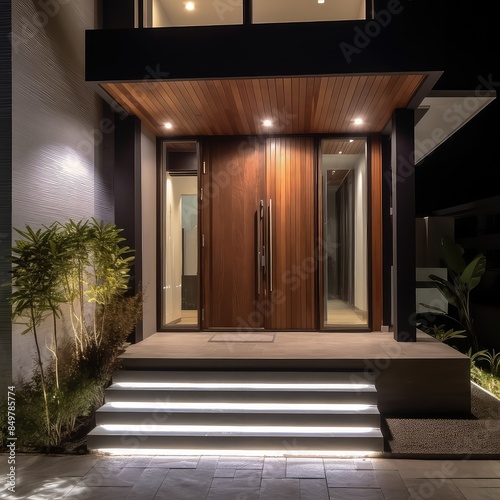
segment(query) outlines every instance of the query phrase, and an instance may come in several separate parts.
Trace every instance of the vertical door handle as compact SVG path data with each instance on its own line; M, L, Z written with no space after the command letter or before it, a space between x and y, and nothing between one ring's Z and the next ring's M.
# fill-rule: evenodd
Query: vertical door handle
M257 241L256 262L257 284L257 295L260 295L261 291L261 277L262 251L262 229L261 227L263 215L263 208L264 204L263 200L260 200L258 209L257 214L257 228L256 226L257 234Z
M272 199L269 200L268 217L269 238L268 245L268 253L269 251L268 260L268 271L269 291L272 292L273 290L273 224L272 203Z

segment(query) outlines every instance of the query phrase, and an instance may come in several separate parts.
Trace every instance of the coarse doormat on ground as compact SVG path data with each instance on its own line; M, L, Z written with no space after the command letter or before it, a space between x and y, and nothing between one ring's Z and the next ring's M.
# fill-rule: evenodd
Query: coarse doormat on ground
M493 457L497 460L500 456L500 400L471 382L471 415L467 418L385 418L386 428L384 434L386 438L388 450L392 455L411 456L453 456L469 458L477 457L484 458Z
M209 342L274 342L275 334L249 333L218 333L209 339Z

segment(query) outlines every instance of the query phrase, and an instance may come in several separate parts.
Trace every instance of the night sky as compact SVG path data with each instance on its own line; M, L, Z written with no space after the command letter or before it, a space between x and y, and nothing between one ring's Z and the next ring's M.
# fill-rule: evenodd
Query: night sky
M443 65L444 73L435 87L436 89L453 90L463 89L474 90L485 81L495 82L493 86L499 96L492 103L460 129L435 151L419 164L416 172L417 194L416 210L418 215L427 215L436 210L452 207L480 199L488 198L500 195L499 167L500 129L500 77L499 40L500 30L492 9L495 3L444 2L443 15L435 18L433 29L442 29L446 34L447 45Z

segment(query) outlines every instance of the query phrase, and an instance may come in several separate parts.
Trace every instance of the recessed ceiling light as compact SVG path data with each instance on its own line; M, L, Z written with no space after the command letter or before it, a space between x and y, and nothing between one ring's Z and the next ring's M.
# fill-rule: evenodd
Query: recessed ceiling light
M185 3L185 8L190 11L194 10L195 6L194 2L190 2L192 1Z
M363 122L364 121L360 118L356 118L355 120L354 118L354 124L357 125L361 125Z
M170 129L172 129L173 126L171 122L167 122L164 124L165 128Z
M325 2L325 0L318 0L318 4L324 4Z
M263 126L267 127L271 127L272 125L272 121L269 119L265 119L265 121L264 119L262 123L263 125Z

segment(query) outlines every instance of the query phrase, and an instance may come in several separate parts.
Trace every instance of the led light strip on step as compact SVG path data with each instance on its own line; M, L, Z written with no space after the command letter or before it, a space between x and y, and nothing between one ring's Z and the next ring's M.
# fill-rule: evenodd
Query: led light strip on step
M100 448L95 450L103 454L127 456L185 456L189 457L196 456L209 456L256 457L316 457L355 458L374 457L382 455L382 452L376 451L342 451L308 450L262 450L254 449L250 450L244 449L161 449L157 448L151 449L125 448Z
M128 409L161 410L166 412L171 411L197 411L201 412L234 411L240 413L274 412L278 413L285 412L289 413L316 412L360 412L365 411L371 408L376 409L376 405L360 404L306 404L302 403L292 404L266 403L209 403L205 402L197 403L177 403L169 402L165 403L157 402L111 402L106 404L104 409L107 407L119 409Z
M144 388L151 389L181 389L212 390L281 390L285 391L300 390L306 391L323 390L360 390L375 387L370 384L345 384L327 383L323 384L315 383L296 384L290 383L202 383L204 382L194 383L160 382L119 382L113 384L111 388L115 387L126 389L140 389Z
M293 426L243 425L239 426L235 425L145 425L103 424L98 429L115 433L124 432L131 434L135 432L140 433L155 433L157 434L190 436L199 435L205 436L211 434L219 435L224 434L264 436L313 435L327 436L331 435L368 434L381 430L371 427L337 427L315 426Z

